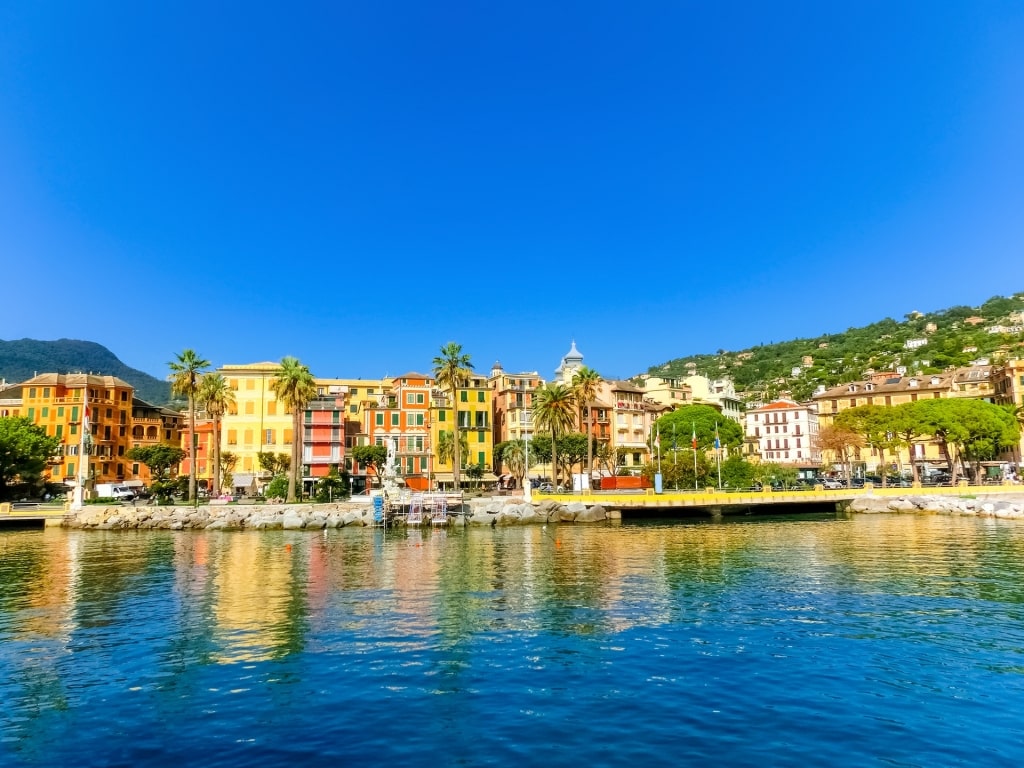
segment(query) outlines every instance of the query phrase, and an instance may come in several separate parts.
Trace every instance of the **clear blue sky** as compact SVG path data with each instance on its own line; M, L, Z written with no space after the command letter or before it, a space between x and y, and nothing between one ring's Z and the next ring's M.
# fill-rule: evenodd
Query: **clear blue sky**
M549 377L574 338L587 363L609 378L630 375L674 357L833 331L908 312L971 303L1024 289L1024 5L1019 0L946 2L558 2L91 3L34 1L0 4L0 339L77 337L104 343L129 364L162 377L173 354L191 346L217 365L297 356L319 376L373 377L427 369L442 343L459 341L481 371L499 358L507 370L537 370Z

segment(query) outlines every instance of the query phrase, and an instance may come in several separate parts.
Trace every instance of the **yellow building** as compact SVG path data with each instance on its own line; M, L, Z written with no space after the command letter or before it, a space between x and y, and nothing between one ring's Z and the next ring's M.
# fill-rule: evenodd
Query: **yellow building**
M238 459L233 473L235 487L248 487L253 479L269 479L260 467L258 457L261 452L291 455L292 441L292 414L277 400L271 385L281 366L276 361L247 364L222 366L217 372L224 377L235 396L235 404L223 415L221 429L222 450L234 454Z
M482 483L495 483L498 479L493 472L493 441L492 390L485 375L474 374L469 375L457 392L457 402L459 432L466 435L469 450L460 455L460 481L465 485L471 482L465 471L472 466L482 466L484 470ZM454 412L449 393L438 388L436 382L432 382L430 432L433 457L434 478L438 484L451 484L454 480L452 460L441 462L436 450L440 433L453 431Z

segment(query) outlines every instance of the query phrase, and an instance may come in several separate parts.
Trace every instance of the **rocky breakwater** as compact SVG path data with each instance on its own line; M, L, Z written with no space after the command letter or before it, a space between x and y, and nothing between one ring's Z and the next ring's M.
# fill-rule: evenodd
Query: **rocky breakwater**
M588 506L580 502L562 502L548 499L538 503L532 504L501 498L486 498L473 500L466 504L467 509L465 520L466 524L500 526L556 522L569 523L588 523L620 518L619 510L609 510L598 504Z
M352 526L369 526L373 524L373 510L367 503L297 504L166 506L95 505L65 516L62 525L69 528L110 530L121 529L203 530L291 530L337 528ZM531 505L500 498L486 498L468 501L461 509L452 510L450 522L456 525L498 526L555 522L572 523L596 522L620 517L616 510L607 510L599 505L590 506L577 502L562 503L550 500ZM398 512L388 524L405 525L405 515Z
M65 517L63 523L64 527L107 530L118 529L155 529L174 530L197 529L253 529L257 530L318 528L372 525L372 509L366 504L337 503L289 505L285 504L173 506L90 506L77 513L71 513Z
M891 497L865 495L852 500L848 507L849 511L859 513L898 513L988 517L1014 519L1024 519L1024 493L1018 494L979 495L975 496L906 495Z

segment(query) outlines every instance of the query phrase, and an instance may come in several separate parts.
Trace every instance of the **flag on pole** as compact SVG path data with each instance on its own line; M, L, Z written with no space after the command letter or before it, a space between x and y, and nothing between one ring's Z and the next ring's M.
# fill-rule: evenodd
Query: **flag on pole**
M673 452L677 450L676 429L676 425L674 421L673 423L672 448Z
M720 442L718 428L718 423L716 422L715 426L715 430L714 447L716 451L720 450Z
M697 449L697 438L695 430L695 423L692 422L692 448L695 452Z
M90 409L88 405L85 405L83 418L82 425L83 434L88 434L90 429Z
M660 427L656 425L656 436L654 442L655 446L660 453Z

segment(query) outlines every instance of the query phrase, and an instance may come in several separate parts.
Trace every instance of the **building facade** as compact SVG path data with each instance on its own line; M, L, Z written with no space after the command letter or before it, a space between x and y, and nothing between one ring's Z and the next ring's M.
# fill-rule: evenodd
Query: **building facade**
M756 442L756 454L765 462L795 465L803 467L817 466L821 465L821 454L817 444L818 420L814 407L786 399L780 399L747 412L745 428L747 436Z

